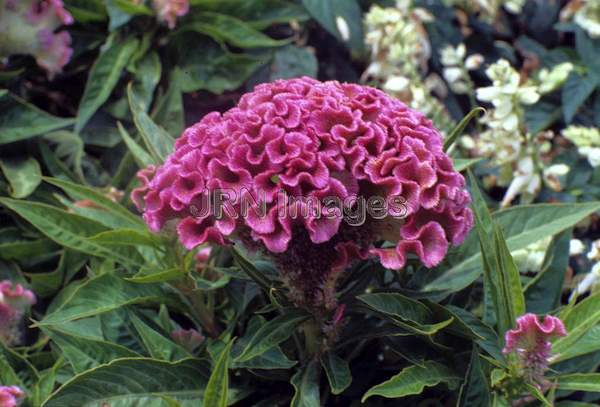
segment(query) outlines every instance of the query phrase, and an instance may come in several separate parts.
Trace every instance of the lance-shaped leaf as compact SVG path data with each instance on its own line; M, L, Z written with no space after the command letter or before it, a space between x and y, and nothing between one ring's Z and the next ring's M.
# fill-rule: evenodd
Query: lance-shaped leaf
M237 362L244 362L264 353L269 349L288 339L294 332L297 326L302 322L308 319L311 316L306 312L298 309L286 310L283 315L281 315L269 321L261 327L252 337L239 356L234 360Z
M448 383L449 387L455 387L462 379L447 367L439 363L432 361L428 361L421 365L415 365L405 368L399 373L388 380L369 389L362 399L363 404L368 398L376 395L388 398L398 398L422 393L425 387L429 387L437 385L443 382Z
M187 359L179 362L173 363L146 358L122 358L75 376L64 384L45 401L42 407L96 407L108 403L112 405L148 405L152 402L166 397L181 403L186 402L200 404L208 380L209 368L206 362L194 359Z

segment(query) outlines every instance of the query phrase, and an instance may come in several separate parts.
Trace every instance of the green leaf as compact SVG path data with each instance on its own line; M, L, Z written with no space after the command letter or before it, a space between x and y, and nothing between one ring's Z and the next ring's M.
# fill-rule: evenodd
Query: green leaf
M364 48L364 38L361 8L356 0L331 0L327 1L317 0L303 0L302 3L311 16L324 28L331 34L353 51L359 54ZM340 26L340 21L344 22ZM346 28L341 28L344 24ZM348 29L348 32L343 32Z
M279 23L288 23L293 20L302 21L308 19L308 16L302 7L291 2L280 0L191 0L191 4L199 6L202 10L213 11L234 16L246 22L253 27L257 29L265 28L272 24Z
M484 290L490 294L498 326L498 332L505 332L512 328L517 316L524 314L525 310L524 298L520 282L520 275L507 247L502 232L497 223L493 221L489 213L485 202L477 185L477 181L470 171L469 174L475 222L475 228L479 237L480 244L483 260Z
M184 348L180 346L151 326L138 317L134 312L130 311L129 316L147 351L153 358L163 360L174 361L184 359L191 356Z
M93 115L109 97L117 83L123 70L129 61L130 57L136 51L139 41L130 35L125 41L120 41L116 39L108 44L106 49L101 52L91 69L79 107L77 121L75 127L75 132L80 132Z
M426 324L431 321L433 314L429 308L420 302L397 293L373 293L369 294L364 294L357 297L360 301L365 303L371 308L379 312L405 320L414 322L418 324Z
M558 377L558 389L561 390L575 391L594 392L600 392L600 373L577 373L575 374L564 375Z
M81 23L92 22L101 22L106 20L107 16L106 9L102 1L103 0L66 0L64 1L66 9L71 13L76 21Z
M456 385L460 381L460 377L456 376L449 368L439 363L432 361L427 361L422 365L415 365L405 368L399 373L388 380L369 389L362 399L363 404L369 397L376 395L388 398L398 398L410 395L414 395L422 393L425 387L431 387L443 382L448 383L451 387Z
M485 114L485 109L481 107L476 107L469 112L454 128L447 136L444 141L443 147L443 151L447 151L454 143L457 139L459 137L463 134L464 130L472 119L477 115L481 113Z
M148 149L156 162L164 162L165 158L173 151L174 140L164 129L154 123L141 106L139 101L133 91L132 85L128 84L128 95L130 107L133 115L135 124L143 139Z
M558 353L553 350L552 364L571 359L584 355L596 352L600 350L600 325L595 325L595 326L586 331L572 346L563 346L559 347L560 353Z
M457 407L488 407L490 404L490 397L491 391L485 374L482 368L479 354L477 346L474 346L472 351L468 370L465 378L464 383L461 387Z
M10 185L9 192L13 198L21 199L27 197L37 188L41 181L41 171L38 162L34 158L18 159L11 159L5 158L0 160L0 168L4 174Z
M564 324L568 334L567 336L557 339L553 346L553 353L560 354L567 354L574 351L572 348L575 344L581 338L593 327L600 323L600 292L586 298L571 308L566 308L559 315Z
M232 247L231 250L234 260L241 269L247 275L266 292L268 293L273 285L273 283L262 273L257 269L255 265L251 262L241 253L234 247Z
M264 353L269 349L288 339L294 332L297 326L302 322L306 320L310 317L306 312L297 309L293 309L269 321L260 328L252 337L239 356L234 360L237 362L244 362Z
M562 117L562 106L543 101L541 101L533 105L526 106L525 111L525 120L528 132L532 134L537 134L549 128L555 122Z
M86 186L55 178L44 177L44 181L61 189L69 195L73 200L89 200L99 207L104 209L120 219L123 227L131 227L146 230L146 226L142 220L123 206L107 197L104 193L96 189Z
M176 280L182 278L186 273L179 268L174 268L166 270L154 272L150 272L143 270L138 273L132 277L128 278L124 278L128 281L140 284L144 284L166 282Z
M453 161L454 168L457 172L461 172L469 168L477 163L482 161L482 158L474 158L468 159L454 158Z
M496 212L492 215L492 219L498 222L504 232L508 248L511 252L525 247L548 236L552 236L574 225L594 212L600 210L600 203L595 202L572 204L547 204L521 205ZM468 286L480 276L482 268L479 244L475 233L471 233L464 243L453 253L449 253L446 260L440 267L444 272L424 287L424 291L448 290L454 292L462 289Z
M556 308L559 304L569 260L569 246L572 233L569 228L556 236L548 250L551 255L549 262L543 268L525 288L525 292L527 311L538 314L546 314Z
M181 71L178 69L173 69L170 76L168 90L163 94L159 94L156 99L155 107L151 116L156 123L167 131L171 135L181 135L185 126L185 115L181 87Z
M314 53L310 52L306 47L300 47L292 45L288 45L279 49L274 53L273 62L270 67L270 80L281 79L287 79L304 76L317 77L318 69L318 63Z
M570 123L581 105L586 101L598 85L598 79L591 75L582 76L576 72L571 72L562 89L562 96L563 116L566 123Z
M203 47L203 55L192 55L180 64L181 69L178 74L179 78L180 90L184 92L193 92L201 90L207 90L217 94L221 94L225 91L237 89L255 72L262 66L270 62L270 56L253 56L245 54L235 54L223 51L222 49L213 45L208 44Z
M277 345L268 350L264 353L249 360L244 362L238 362L234 361L231 368L264 369L288 369L297 363L288 359ZM260 315L255 315L248 322L244 336L238 340L232 350L232 357L235 359L243 350L248 343L254 336L259 329L266 323L265 319Z
M306 366L297 371L291 378L291 383L295 390L294 396L290 403L290 407L321 407L319 388L319 370L317 361L314 360L309 362Z
M54 344L60 348L61 352L71 365L76 374L80 373L103 364L108 363L117 358L130 357L138 357L141 356L123 346L103 340L82 336L76 335L72 333L63 331L57 326L51 327L44 327L43 331L47 334Z
M22 140L37 136L52 131L72 125L75 120L56 117L51 115L15 96L6 94L0 96L0 145Z
M284 40L275 40L256 30L244 22L234 17L212 12L199 12L194 14L192 22L188 23L181 27L180 32L191 31L199 32L207 35L219 42L223 41L240 48L252 48L275 47L283 45L290 41Z
M122 138L133 156L139 168L144 168L157 163L137 142L133 140L129 134L125 129L119 121L117 125Z
M0 204L1 204L14 211L34 226L50 239L63 246L96 256L103 256L111 257L112 253L107 249L90 241L87 238L107 230L107 228L96 222L81 216L67 212L49 205L39 203L0 198Z
M150 402L163 397L167 397L179 402L200 403L207 382L208 368L202 360L189 359L174 363L159 361L147 358L123 358L80 374L68 381L55 392L51 396L42 407L95 407L108 403L115 406L119 405L123 406L132 405L146 406Z
M230 353L234 340L230 340L220 354L213 368L205 391L203 403L204 406L227 407L229 382L229 375L228 371L229 367Z
M135 304L164 303L170 301L168 292L158 285L144 284L134 284L111 274L105 274L92 278L75 288L64 303L60 305L57 309L45 316L43 320L36 324L40 326L63 324L67 322L108 312L127 305Z
M526 310L525 304L525 300L521 283L519 271L508 249L502 230L495 223L494 228L495 236L495 248L498 258L499 269L497 271L498 275L501 279L501 286L503 290L503 301L508 312L507 313L510 319L510 326L511 328L516 318L524 314Z
M337 395L342 393L352 383L352 378L348 363L343 359L339 357L332 352L327 352L320 359L322 366L326 373L331 389L332 394Z
M135 75L133 85L133 90L136 95L138 95L141 107L144 111L148 111L153 99L155 89L161 78L162 67L159 56L154 50L146 54L135 66Z
M372 309L387 316L393 323L416 334L423 335L432 335L438 332L438 331L451 325L455 320L451 317L443 321L435 319L434 314L428 307L418 301L412 299L397 293L376 293L372 294L363 294L356 298L368 305Z
M448 308L473 330L478 335L484 339L476 340L476 343L498 361L504 361L504 357L501 351L500 344L500 340L496 332L473 314L466 310L455 306L449 305Z

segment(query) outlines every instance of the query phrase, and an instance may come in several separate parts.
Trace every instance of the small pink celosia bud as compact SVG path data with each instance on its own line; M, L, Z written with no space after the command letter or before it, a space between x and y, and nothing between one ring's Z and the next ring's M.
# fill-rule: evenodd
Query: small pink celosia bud
M204 269L210 257L212 251L212 247L203 247L197 252L195 256L196 264L196 268L199 270Z
M15 386L0 386L0 407L15 407L19 405L24 398L25 394L19 387Z
M531 313L527 313L517 319L517 328L507 331L505 337L505 346L502 353L516 353L522 371L531 384L541 384L544 380L543 376L548 367L548 361L550 354L552 345L550 340L556 337L566 336L566 330L563 323L559 318L552 316L545 316L542 324L536 315Z
M191 352L195 350L199 346L200 346L205 339L206 338L195 329L189 329L185 330L183 329L179 329L172 332L171 335L172 338L175 342Z
M153 0L153 6L157 13L158 20L167 24L170 29L173 29L175 27L177 18L183 16L188 13L189 9L189 0Z
M15 284L14 289L11 281L5 280L0 282L0 339L10 343L15 342L19 338L17 325L23 316L27 308L36 303L36 298L32 291L26 289L19 284Z
M63 25L69 25L73 23L73 18L64 8L61 0L10 0L0 4L0 41L0 57L5 57L14 54L29 54L35 57L38 64L47 71L49 78L59 73L69 60L72 54L72 49L70 48L71 38L68 32L64 31L56 33L56 29Z

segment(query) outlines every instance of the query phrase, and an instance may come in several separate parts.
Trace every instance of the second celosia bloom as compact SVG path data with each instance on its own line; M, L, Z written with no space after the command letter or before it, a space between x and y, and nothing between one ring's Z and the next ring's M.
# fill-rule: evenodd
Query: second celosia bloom
M20 405L24 398L25 394L19 387L15 386L0 386L0 407L16 407Z
M49 78L61 72L63 68L68 62L72 54L72 49L70 48L71 38L68 32L64 31L56 33L56 29L63 25L69 25L73 23L73 19L69 12L65 10L61 0L0 0L0 57L5 57L14 54L29 54L35 57L38 65L47 71Z
M19 284L15 284L13 288L13 282L5 280L0 283L0 339L10 344L19 340L18 324L21 320L27 309L37 301L32 291L26 289Z
M301 78L260 85L253 91L243 96L236 107L224 113L211 113L186 131L176 142L175 150L149 180L154 170L143 171L141 179L145 185L134 194L134 200L144 208L144 218L152 230L157 231L174 219L180 240L188 250L205 243L226 244L232 239L241 241L249 248L264 251L275 261L289 286L300 293L295 302L334 305L335 276L353 259L376 255L387 268L400 269L405 265L409 254L417 255L427 267L435 266L443 259L450 244L461 244L472 225L472 215L463 177L453 169L451 160L442 150L442 140L439 133L424 116L374 88ZM375 219L368 216L361 225L348 225L340 216L328 217L324 211L297 217L278 215L306 209L303 202L288 197L323 199L331 196L342 200L374 197L401 197L404 202L404 219ZM228 189L238 198L247 193L264 199L267 215L258 217L252 208L246 217L217 216L213 207L207 207L207 193L219 189ZM392 241L393 246L374 246L375 241Z
M535 314L528 313L518 318L516 328L508 331L505 336L505 346L503 350L505 354L515 353L517 357L520 371L524 376L528 383L539 386L544 387L545 383L544 375L547 369L552 346L550 340L559 337L566 336L566 330L563 323L559 318L551 316L545 316L542 323Z

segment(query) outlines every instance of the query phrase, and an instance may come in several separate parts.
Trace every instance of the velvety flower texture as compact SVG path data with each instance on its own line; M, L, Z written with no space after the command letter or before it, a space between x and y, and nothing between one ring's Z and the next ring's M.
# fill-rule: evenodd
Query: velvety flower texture
M25 396L25 394L19 387L15 386L0 386L0 407L15 407L19 405Z
M262 249L272 256L282 270L296 270L286 274L291 285L321 286L328 292L335 281L326 277L331 270L342 270L353 259L376 255L387 268L401 269L412 252L428 267L435 266L443 259L450 244L461 244L472 225L472 215L463 177L453 169L452 162L442 150L441 135L423 115L377 89L353 84L319 81L305 77L260 85L242 97L238 105L223 114L213 112L185 131L175 144L175 150L157 170L149 169L140 172L141 185L132 197L144 211L144 218L151 229L158 232L169 220L177 219L177 231L184 246L190 249L204 243L227 244L230 239L240 239L248 246ZM306 210L306 202L288 199L294 197L322 200L326 197L351 198L380 196L387 199L399 196L405 200L404 219L375 219L369 216L361 226L350 226L339 216L322 216L328 209L323 207L321 213L309 212L308 216L279 216L282 206L285 213ZM206 193L219 188L232 190L237 198L245 193L266 203L267 216L258 216L257 211L250 209L247 216L216 216L212 207L207 209ZM395 244L390 247L374 247L373 243L387 239Z
M61 0L0 0L0 57L5 57L14 54L29 54L34 56L39 66L45 69L50 77L62 71L63 67L67 64L72 54L70 34L65 31L55 32L61 25L69 25L73 23L73 18L65 9Z
M36 303L36 299L34 293L26 289L22 285L16 284L13 289L13 283L8 280L0 281L0 339L12 344L18 336L17 328L16 324L20 321L28 307Z
M517 319L517 327L506 332L503 353L507 354L515 352L518 358L520 366L527 379L533 384L542 384L544 380L543 376L548 367L548 360L550 356L552 345L550 340L557 337L566 336L567 333L563 323L559 318L552 316L545 316L543 322L540 322L537 316L531 313L527 313Z

